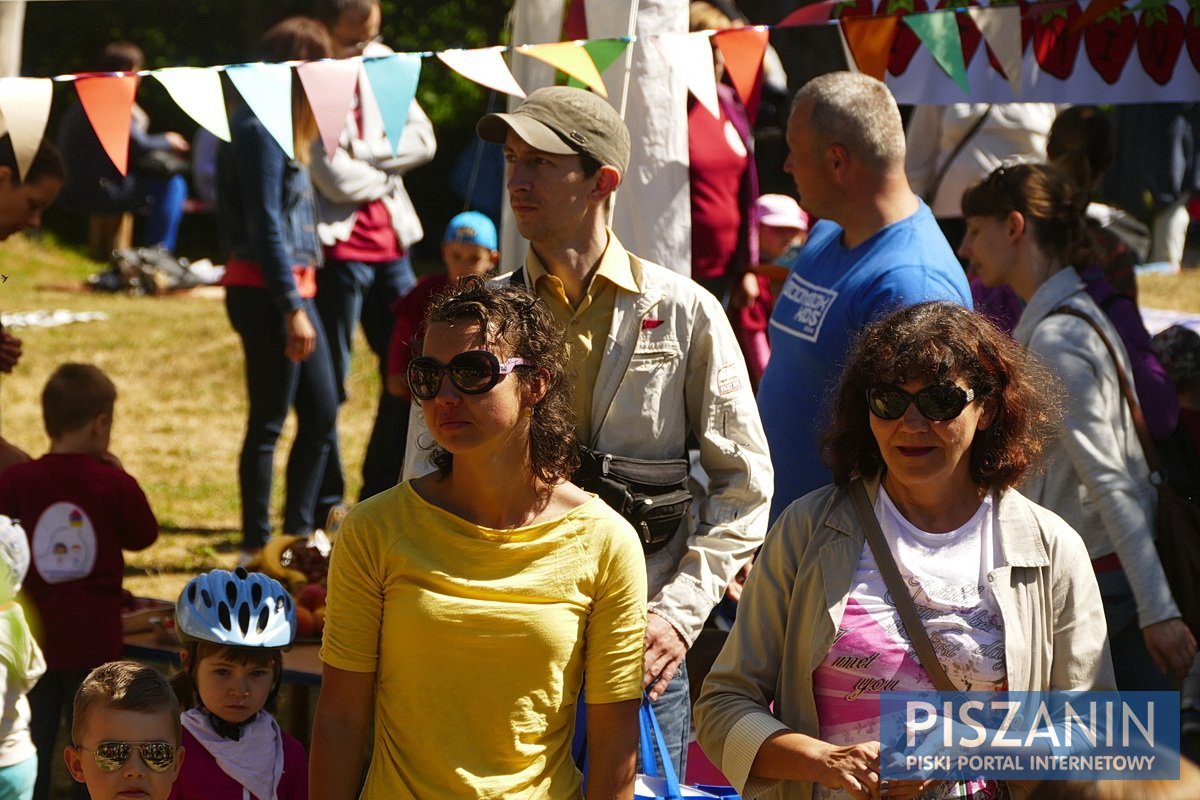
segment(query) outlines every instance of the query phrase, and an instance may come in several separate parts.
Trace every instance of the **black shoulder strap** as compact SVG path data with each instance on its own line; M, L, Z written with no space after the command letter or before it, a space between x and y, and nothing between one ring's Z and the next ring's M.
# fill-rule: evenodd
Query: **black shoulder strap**
M524 287L526 282L525 279L525 271L523 265L511 273L510 276L509 281L512 285Z

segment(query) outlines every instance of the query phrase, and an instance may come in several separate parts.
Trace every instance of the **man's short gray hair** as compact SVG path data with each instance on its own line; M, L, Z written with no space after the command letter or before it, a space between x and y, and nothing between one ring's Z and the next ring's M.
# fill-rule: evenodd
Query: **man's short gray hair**
M821 149L835 143L844 146L852 156L880 170L903 164L905 156L905 137L900 113L892 93L883 82L866 75L845 71L824 74L810 80L798 91L793 102L793 111L806 100L811 102L810 127L816 148Z

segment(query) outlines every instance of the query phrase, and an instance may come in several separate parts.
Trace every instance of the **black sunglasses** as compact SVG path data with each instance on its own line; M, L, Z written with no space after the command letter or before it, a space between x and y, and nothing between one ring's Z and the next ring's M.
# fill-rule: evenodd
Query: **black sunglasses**
M938 384L924 387L913 395L896 386L878 386L867 390L867 401L870 412L880 419L892 421L902 417L911 403L915 403L919 412L927 419L933 421L947 421L958 417L968 404L974 400L975 395L973 389L964 389L954 384Z
M150 770L157 773L165 772L171 768L175 760L178 747L167 742L155 741L130 742L126 741L102 741L94 748L75 746L80 751L92 751L98 768L103 772L110 773L120 770L127 762L136 746L143 761Z
M494 354L481 350L459 353L446 365L431 357L424 356L413 359L408 366L407 377L412 396L421 401L433 399L439 393L443 373L447 374L455 387L464 394L483 394L495 387L505 375L513 371L516 367L530 364L524 358L511 358L501 363Z

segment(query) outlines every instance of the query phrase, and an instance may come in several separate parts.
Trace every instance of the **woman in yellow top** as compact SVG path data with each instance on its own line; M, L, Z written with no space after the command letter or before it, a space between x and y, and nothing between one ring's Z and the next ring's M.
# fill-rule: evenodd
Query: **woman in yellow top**
M577 462L561 334L549 312L523 287L491 284L471 276L432 301L421 353L408 367L409 384L435 442L435 471L359 503L344 520L332 557L323 649L324 676L315 718L310 761L311 796L337 800L358 796L363 754L374 713L374 747L361 798L578 798L582 779L571 758L571 741L580 689L587 706L589 761L588 798L632 798L646 603L645 566L635 533L608 505L567 481Z

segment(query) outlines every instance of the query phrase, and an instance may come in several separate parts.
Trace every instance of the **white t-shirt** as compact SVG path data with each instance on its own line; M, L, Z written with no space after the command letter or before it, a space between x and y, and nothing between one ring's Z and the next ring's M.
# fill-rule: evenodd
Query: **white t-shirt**
M997 513L994 495L989 492L972 518L954 531L931 534L918 529L903 517L881 485L875 508L876 516L939 659L952 682L963 690L980 691L1006 689L1003 629L1000 612L986 579L989 572L1004 563L996 535ZM879 740L879 694L884 691L919 691L935 689L903 631L903 624L887 589L870 546L864 547L832 648L812 676L822 739L839 746ZM845 793L816 786L814 798L848 798ZM988 796L990 786L971 781L967 796Z

